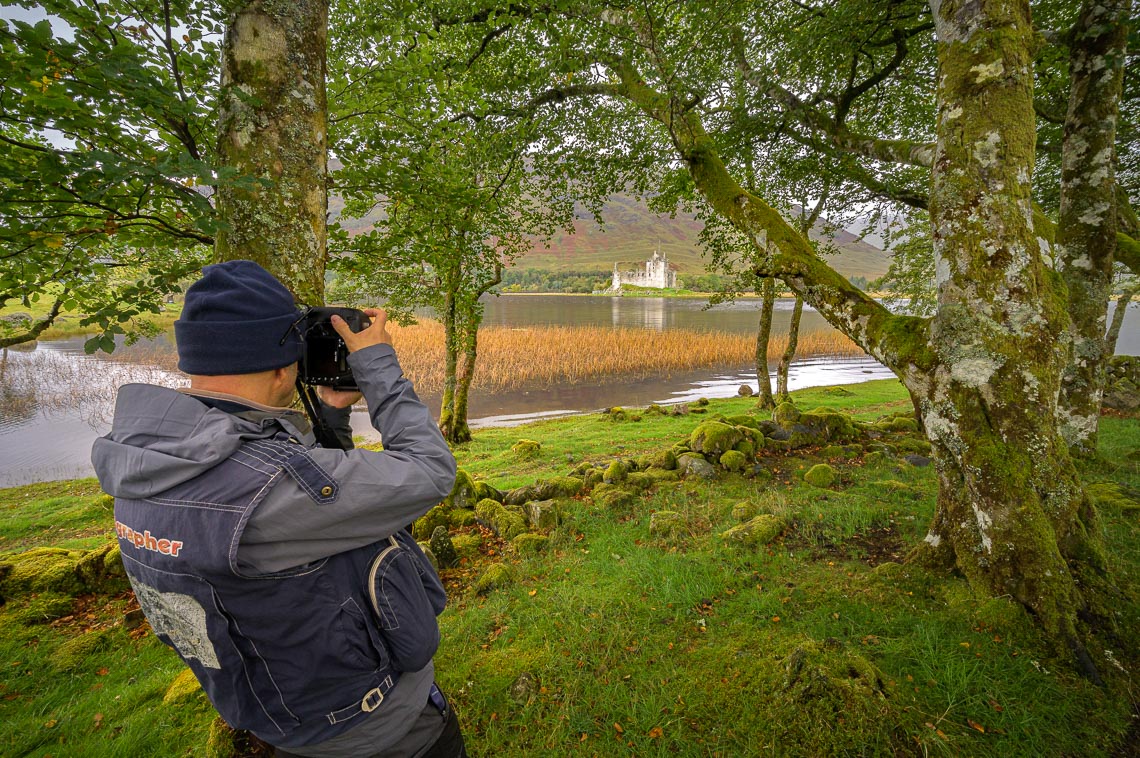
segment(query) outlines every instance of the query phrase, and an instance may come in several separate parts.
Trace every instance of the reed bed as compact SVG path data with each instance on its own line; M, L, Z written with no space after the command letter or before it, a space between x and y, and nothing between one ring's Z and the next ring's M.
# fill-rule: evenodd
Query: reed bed
M753 335L677 330L662 331L594 326L541 326L521 328L491 326L480 329L478 353L473 389L495 393L526 387L545 387L559 384L594 383L609 379L641 379L712 368L750 366L754 361L755 339ZM413 326L390 325L402 367L421 393L439 393L444 382L444 347L443 326L438 322L426 319ZM802 335L796 353L801 357L862 355L862 350L843 335L835 332ZM777 360L786 347L786 335L774 335L769 344L769 361Z

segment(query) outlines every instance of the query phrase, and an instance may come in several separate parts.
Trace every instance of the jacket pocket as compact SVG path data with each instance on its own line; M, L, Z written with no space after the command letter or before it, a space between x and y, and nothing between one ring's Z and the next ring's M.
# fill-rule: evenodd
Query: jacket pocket
M388 543L374 559L370 568L368 584L370 601L392 664L398 671L415 671L423 668L431 659L439 645L440 637L434 606L425 587L422 569L417 554L404 546L394 537L390 537Z

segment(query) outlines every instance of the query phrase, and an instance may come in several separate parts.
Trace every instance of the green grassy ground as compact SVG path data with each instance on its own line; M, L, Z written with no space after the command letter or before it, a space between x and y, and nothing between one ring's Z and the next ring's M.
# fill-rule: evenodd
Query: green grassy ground
M892 459L866 466L861 456L830 458L839 480L824 490L802 482L803 471L824 460L819 449L760 457L771 478L724 474L714 480L660 481L631 506L604 510L587 497L564 501L562 523L550 530L544 551L523 557L483 527L467 526L452 533L481 536L481 545L457 567L443 572L452 599L441 619L444 640L436 657L438 679L457 705L471 755L532 756L968 755L973 756L1126 755L1133 726L1140 575L1140 517L1133 494L1140 492L1140 421L1105 417L1099 458L1084 471L1098 504L1118 587L1119 637L1094 641L1095 657L1109 684L1096 688L1055 657L1025 612L1003 599L978 598L959 578L932 575L900 562L925 532L937 492L934 471ZM204 755L212 711L194 687L171 686L183 666L137 623L129 594L45 595L10 599L0 616L0 755ZM456 453L463 469L503 490L566 473L582 461L606 462L668 447L686 437L703 416L651 416L620 422L596 414L483 432ZM110 513L94 482L84 481L0 490L0 555L44 546L95 547L110 536ZM841 408L864 420L910 410L899 383L885 380L846 389L796 392L797 406ZM788 526L776 539L752 550L730 547L719 535L738 521L732 511L742 503L785 519ZM493 562L505 565L510 580L484 595L469 589ZM649 533L650 519L663 510L681 514L681 528L668 537ZM706 411L730 415L751 410L752 399L712 401ZM521 438L541 442L538 458L521 462L509 448Z

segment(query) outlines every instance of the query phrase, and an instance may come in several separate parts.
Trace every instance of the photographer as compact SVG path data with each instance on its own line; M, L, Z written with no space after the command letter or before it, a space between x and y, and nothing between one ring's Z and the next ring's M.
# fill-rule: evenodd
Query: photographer
M381 310L365 310L372 324L355 333L335 315L331 324L348 347L348 362L385 447L381 452L318 447L306 415L291 409L304 342L297 328L303 317L287 288L251 260L205 266L202 277L187 290L182 318L174 324L181 370L190 376L190 389L178 390L133 383L120 388L111 432L93 445L92 459L103 490L115 496L115 519L124 565L141 606L156 634L182 656L225 721L276 747L278 756L465 756L462 737L453 710L434 683L432 656L440 640L436 618L444 603L443 585L405 528L450 492L456 464L432 417L400 370ZM360 392L317 388L323 402L345 415Z

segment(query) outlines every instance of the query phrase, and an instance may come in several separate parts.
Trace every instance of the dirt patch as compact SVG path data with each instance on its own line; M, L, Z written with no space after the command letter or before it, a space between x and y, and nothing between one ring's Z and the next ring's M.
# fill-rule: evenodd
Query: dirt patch
M806 551L814 560L857 560L872 568L886 562L901 562L905 557L909 549L904 540L899 534L894 525L873 526L854 534L839 542L833 542L817 534L806 534L797 521L788 531L783 543L788 549Z

